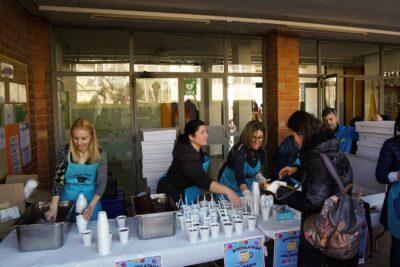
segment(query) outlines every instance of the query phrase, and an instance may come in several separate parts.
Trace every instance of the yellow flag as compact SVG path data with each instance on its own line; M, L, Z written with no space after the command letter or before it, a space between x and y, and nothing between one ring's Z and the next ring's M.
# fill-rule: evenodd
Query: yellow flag
M375 116L377 113L375 98L374 89L374 81L372 81L372 88L370 98L370 102L369 111L367 119L368 120L370 121L375 120Z

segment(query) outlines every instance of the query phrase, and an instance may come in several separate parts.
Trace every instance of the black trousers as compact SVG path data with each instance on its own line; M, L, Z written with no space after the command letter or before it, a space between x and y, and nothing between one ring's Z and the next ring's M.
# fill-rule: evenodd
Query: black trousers
M157 193L163 193L171 197L174 201L174 202L178 202L181 196L184 197L183 192L178 189L172 185L171 184L167 179L163 178L159 181L159 182L157 186Z
M390 266L393 267L399 267L400 265L400 239L398 239L392 235L392 241L390 251Z

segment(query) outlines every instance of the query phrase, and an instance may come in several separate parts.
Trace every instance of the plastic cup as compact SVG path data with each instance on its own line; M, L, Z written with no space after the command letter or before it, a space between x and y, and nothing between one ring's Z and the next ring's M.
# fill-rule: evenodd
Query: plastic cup
M243 220L239 219L239 220L234 221L234 226L236 234L242 234L243 230Z
M80 215L76 216L76 221L78 229L79 234L80 234L85 230L87 230L87 226L88 222L84 219L83 215Z
M125 227L121 228L118 229L119 238L121 243L126 243L128 242L129 232L129 228Z
M218 238L219 236L220 228L220 224L217 222L213 223L212 223L210 227L211 227L211 237L214 238Z
M249 216L247 223L248 223L248 227L250 231L254 231L256 227L256 217L254 216Z
M92 241L92 237L93 235L92 230L84 230L81 234L83 241L85 247L89 247L91 245Z
M271 206L265 206L261 208L261 211L263 220L269 220L270 216Z
M196 243L198 239L198 229L196 228L188 228L188 234L190 243Z
M124 228L126 225L126 218L128 218L124 215L119 215L121 216L117 216L116 218L118 226L118 228Z
M199 227L200 235L202 241L208 241L209 237L210 230L208 226L204 226L204 225Z
M248 212L243 212L242 215L242 217L244 225L247 225L248 217L252 215Z
M231 237L233 233L233 224L231 222L228 222L224 223L224 232L226 237Z
M178 220L180 228L182 229L180 230L185 230L185 219L184 215L180 214L178 215L177 216Z

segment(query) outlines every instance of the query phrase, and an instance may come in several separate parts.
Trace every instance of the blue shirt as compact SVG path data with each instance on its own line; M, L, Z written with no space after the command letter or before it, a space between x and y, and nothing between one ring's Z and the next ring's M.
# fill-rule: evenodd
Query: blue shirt
M355 128L356 127L340 125L340 123L337 128L337 130L335 134L335 137L339 139L340 143L340 150L345 153L350 153L352 145L353 140L357 141L359 138Z

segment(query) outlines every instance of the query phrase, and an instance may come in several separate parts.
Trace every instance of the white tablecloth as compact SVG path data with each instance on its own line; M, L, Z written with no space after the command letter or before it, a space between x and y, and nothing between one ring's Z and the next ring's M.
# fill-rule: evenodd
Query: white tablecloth
M97 252L97 243L95 237L90 247L84 247L81 239L77 232L77 228L75 224L71 227L71 230L64 244L61 248L54 250L31 252L19 252L17 243L16 230L12 231L0 245L0 266L9 266L13 267L26 266L102 266L115 266L115 262L141 257L161 255L162 259L162 266L182 266L196 264L215 260L223 258L224 252L223 244L228 242L259 237L263 235L258 229L251 231L246 230L240 235L234 235L229 238L225 237L221 232L219 239L210 239L206 242L199 241L192 245L183 231L178 230L175 236L149 240L139 240L137 234L136 219L132 218L128 218L127 225L130 229L130 238L127 244L120 243L117 231L117 226L115 220L110 220L110 224L113 237L111 249L111 253L106 256L100 256ZM88 228L93 230L96 235L96 222L90 222Z
M297 219L286 221L277 221L274 219L272 219L265 221L260 217L258 217L257 222L257 227L266 237L271 239L275 239L275 234L278 233L293 231L300 230L300 227L301 221Z

